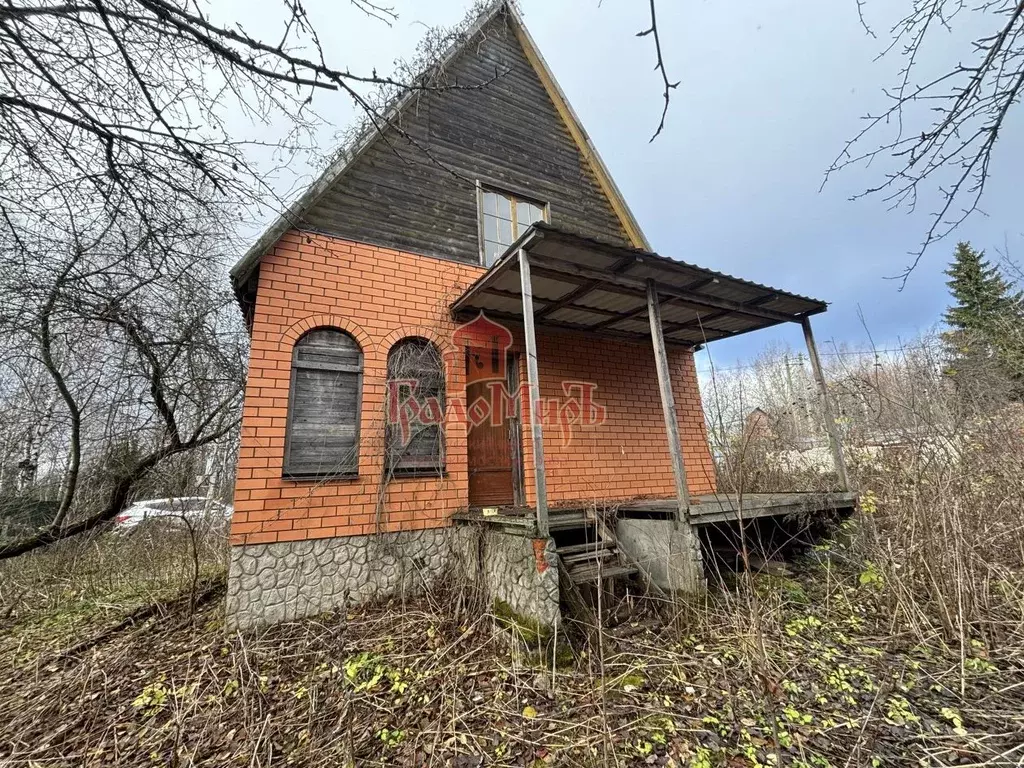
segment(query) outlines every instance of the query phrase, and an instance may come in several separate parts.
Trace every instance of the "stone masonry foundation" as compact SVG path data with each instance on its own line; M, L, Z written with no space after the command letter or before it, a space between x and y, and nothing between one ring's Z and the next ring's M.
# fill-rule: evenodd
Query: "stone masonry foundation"
M457 529L442 528L418 531L352 536L266 544L234 546L231 551L227 604L228 627L241 629L297 619L379 598L422 593L451 567L456 553L453 541Z
M519 624L528 624L535 630L542 634L553 630L560 620L560 597L557 559L554 541L550 539L535 539L486 527L468 525L460 527L460 545L465 548L464 562L471 564L474 581L490 602L492 611Z
M464 579L481 589L494 612L528 623L541 632L553 630L560 618L557 561L552 540L538 540L469 525L417 531L349 536L302 541L234 546L231 551L227 601L227 622L229 629L245 629L299 619L381 598L422 594L444 576Z

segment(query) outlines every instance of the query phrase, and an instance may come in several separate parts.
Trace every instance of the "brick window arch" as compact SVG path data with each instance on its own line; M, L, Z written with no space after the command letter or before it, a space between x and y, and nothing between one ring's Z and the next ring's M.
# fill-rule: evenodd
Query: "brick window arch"
M445 469L445 436L444 432L445 396L445 372L441 351L434 343L422 337L409 337L396 342L388 353L387 370L386 468L395 475L442 475Z
M363 355L360 346L350 334L334 328L317 328L307 332L297 340L293 349L284 467L284 476L296 478L321 478L354 476L358 474L359 433L363 368Z

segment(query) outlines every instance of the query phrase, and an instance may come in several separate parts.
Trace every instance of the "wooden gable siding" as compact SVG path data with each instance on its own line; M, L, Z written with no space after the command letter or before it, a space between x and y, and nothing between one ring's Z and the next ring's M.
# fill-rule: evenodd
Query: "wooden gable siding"
M524 52L503 12L485 26L446 69L447 82L478 83L510 70L486 88L425 95L411 101L401 115L401 125L426 151L411 145L404 137L392 134L386 141L379 137L351 165L328 192L304 216L303 225L329 235L478 264L480 252L476 182L535 198L550 205L550 223L599 239L630 245L626 232Z

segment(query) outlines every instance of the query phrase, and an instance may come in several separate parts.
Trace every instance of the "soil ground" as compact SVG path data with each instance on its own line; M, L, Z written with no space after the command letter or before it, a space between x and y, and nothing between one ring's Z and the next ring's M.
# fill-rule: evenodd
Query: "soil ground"
M903 623L884 599L872 570L826 561L805 560L787 577L760 575L729 590L712 591L706 602L671 612L637 605L629 618L588 645L561 636L540 650L518 642L468 594L452 588L418 600L371 606L242 635L224 631L222 573L209 571L186 593L74 591L40 608L22 607L0 619L0 764L31 766L232 766L312 765L593 766L601 765L748 766L1016 765L1024 756L1024 644L1015 636L948 644L939 631L924 637L897 630Z

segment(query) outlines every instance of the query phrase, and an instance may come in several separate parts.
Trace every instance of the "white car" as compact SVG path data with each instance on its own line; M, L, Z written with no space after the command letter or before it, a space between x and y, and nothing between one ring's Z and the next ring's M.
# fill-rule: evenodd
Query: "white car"
M213 523L230 520L233 510L232 506L206 497L174 497L170 498L135 501L114 519L115 530L126 532L149 520L162 519L169 524L190 522L195 523Z

